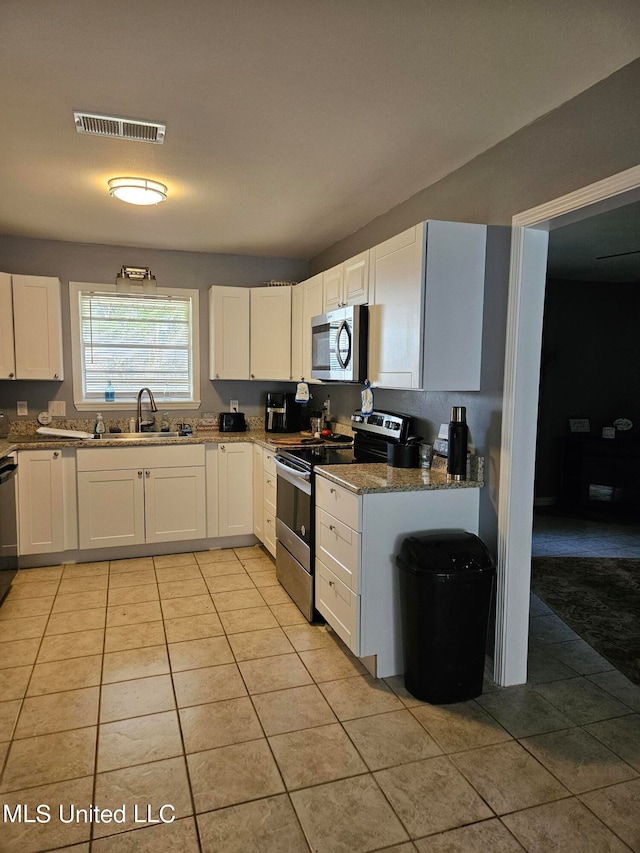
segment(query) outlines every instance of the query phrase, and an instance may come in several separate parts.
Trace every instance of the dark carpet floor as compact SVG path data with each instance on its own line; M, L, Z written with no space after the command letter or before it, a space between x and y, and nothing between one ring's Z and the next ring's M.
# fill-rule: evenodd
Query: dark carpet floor
M640 560L619 558L549 557L534 557L532 561L532 590L568 625L612 664L634 682L640 685Z

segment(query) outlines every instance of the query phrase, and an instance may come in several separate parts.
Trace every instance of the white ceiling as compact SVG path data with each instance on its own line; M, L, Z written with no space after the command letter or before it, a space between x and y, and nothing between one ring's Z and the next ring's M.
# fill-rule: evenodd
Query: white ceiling
M0 10L0 233L73 241L199 251L309 258L639 56L640 52L640 4L635 0L449 0L174 0L2 0ZM159 145L78 135L73 124L73 109L167 122L166 143ZM107 196L107 178L127 174L158 179L169 186L169 200L157 208L134 208Z

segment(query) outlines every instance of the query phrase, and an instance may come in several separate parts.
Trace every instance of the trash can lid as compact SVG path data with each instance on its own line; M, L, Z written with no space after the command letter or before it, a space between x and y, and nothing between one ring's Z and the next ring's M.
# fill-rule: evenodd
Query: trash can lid
M484 543L474 534L461 530L438 530L406 537L402 543L401 548L396 560L398 567L417 572L453 573L494 569L494 563Z

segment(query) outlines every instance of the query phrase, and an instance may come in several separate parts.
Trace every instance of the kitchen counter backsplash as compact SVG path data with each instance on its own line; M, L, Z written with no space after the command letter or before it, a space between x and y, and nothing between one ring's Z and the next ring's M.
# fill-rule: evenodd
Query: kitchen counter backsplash
M186 417L169 418L170 431L178 431L183 423L189 424L195 432L199 430L208 431L216 431L219 427L219 418L192 418ZM76 418L72 419L54 418L48 426L52 428L93 432L96 419L95 415L91 418ZM36 419L21 418L10 422L10 435L14 437L26 437L35 436L40 425ZM112 427L118 429L122 432L129 432L129 418L110 418L107 414L104 418L107 434ZM265 418L246 416L248 430L264 430ZM158 428L160 422L156 415Z

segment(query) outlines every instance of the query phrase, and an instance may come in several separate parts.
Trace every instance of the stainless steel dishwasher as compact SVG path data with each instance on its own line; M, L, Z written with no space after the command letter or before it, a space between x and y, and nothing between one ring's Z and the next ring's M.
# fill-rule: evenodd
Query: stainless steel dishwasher
M17 458L15 454L11 454L0 461L0 604L8 592L18 567L17 529L16 496L15 488L17 467Z

